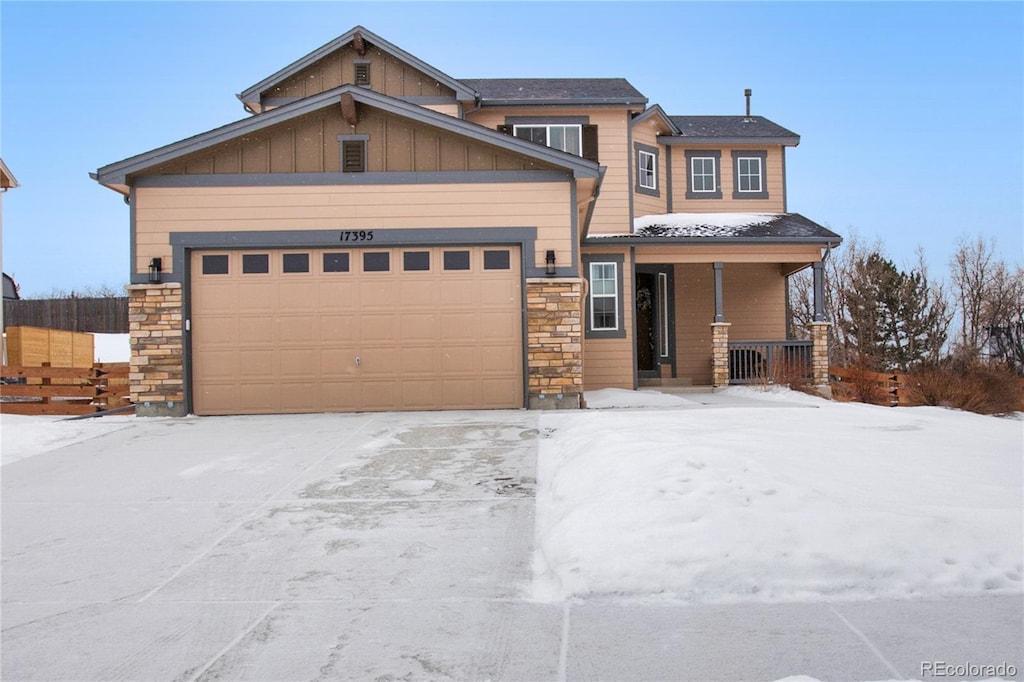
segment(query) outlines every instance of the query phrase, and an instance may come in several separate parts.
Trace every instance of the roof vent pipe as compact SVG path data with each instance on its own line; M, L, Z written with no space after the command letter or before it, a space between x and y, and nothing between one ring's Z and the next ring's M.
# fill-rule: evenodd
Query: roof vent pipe
M749 121L751 114L751 100L752 90L748 88L744 91L746 102L746 113L745 118Z

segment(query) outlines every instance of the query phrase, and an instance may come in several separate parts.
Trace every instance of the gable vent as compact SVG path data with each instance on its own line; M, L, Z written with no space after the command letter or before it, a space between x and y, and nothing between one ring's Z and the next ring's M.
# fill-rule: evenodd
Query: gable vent
M346 140L342 142L342 172L365 172L366 154L366 142L359 140Z
M370 86L370 64L367 62L362 62L354 64L354 81L356 85L365 86Z

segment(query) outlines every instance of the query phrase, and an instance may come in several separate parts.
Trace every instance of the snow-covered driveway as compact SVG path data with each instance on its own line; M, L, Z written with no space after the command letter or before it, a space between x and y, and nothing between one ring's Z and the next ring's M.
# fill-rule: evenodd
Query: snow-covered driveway
M535 669L530 651L553 646L544 635L558 630L559 608L523 608L519 596L530 591L537 415L523 412L465 413L404 415L325 415L91 422L100 435L3 467L3 679L260 679L473 677L500 673L524 679L543 677L550 668ZM508 640L509 629L525 632Z

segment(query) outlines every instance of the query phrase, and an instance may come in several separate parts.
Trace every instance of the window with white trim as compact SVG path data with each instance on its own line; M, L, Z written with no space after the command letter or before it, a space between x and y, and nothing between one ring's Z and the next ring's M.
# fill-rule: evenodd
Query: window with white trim
M761 158L741 157L737 159L738 165L738 192L762 192L761 171Z
M743 150L732 152L734 170L733 175L734 186L733 199L769 199L766 177L766 164L767 152L760 150Z
M695 193L713 193L718 191L716 180L716 159L712 157L693 157L691 160L691 170L692 186L691 191Z
M652 190L657 190L656 156L652 153L642 150L638 150L638 183L641 188Z
M614 262L591 262L590 267L590 329L596 331L613 331L619 329L618 310L618 279L617 270L618 264Z
M579 156L582 156L582 125L576 124L533 124L523 125L515 124L512 129L514 136Z

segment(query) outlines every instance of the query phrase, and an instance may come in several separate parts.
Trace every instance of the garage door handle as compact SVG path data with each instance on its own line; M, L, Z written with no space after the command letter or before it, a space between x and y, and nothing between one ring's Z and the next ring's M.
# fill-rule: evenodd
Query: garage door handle
M358 356L355 357L355 362L356 366L359 366L361 363L361 358Z

